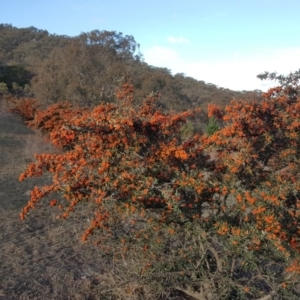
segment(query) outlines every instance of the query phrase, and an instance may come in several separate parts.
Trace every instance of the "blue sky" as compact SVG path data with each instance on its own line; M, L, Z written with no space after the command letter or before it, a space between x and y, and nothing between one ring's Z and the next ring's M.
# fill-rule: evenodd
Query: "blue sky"
M249 90L258 89L265 90L275 83L263 82L257 79L256 75L265 71L276 71L280 73L287 74L300 68L300 0L150 0L17 0L8 0L1 3L1 23L7 23L19 28L32 26L46 30L51 33L73 36L96 29L121 32L125 35L133 35L136 41L141 45L140 49L146 62L152 65L170 69L174 73L184 73L188 76L223 87L238 90Z

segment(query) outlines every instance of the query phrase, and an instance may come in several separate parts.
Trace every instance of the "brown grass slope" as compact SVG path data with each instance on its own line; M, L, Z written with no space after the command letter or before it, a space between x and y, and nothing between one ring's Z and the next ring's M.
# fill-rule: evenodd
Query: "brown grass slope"
M97 250L90 245L79 243L80 236L87 223L87 217L83 211L67 222L57 219L55 210L51 209L48 205L44 205L33 211L25 221L19 220L19 213L28 200L28 192L32 187L48 180L47 178L36 178L22 182L18 181L19 174L23 171L35 152L48 152L51 148L40 135L27 128L17 117L2 112L0 116L0 230L0 300L7 300L19 299L24 300L31 299L99 299L102 292L100 283L102 274L105 269L104 261Z

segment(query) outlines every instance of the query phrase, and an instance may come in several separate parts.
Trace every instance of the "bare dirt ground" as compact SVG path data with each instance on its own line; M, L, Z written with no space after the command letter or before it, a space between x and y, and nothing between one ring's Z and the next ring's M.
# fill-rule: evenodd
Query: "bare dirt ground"
M101 281L108 266L108 261L103 258L95 246L81 242L80 238L88 223L87 216L84 211L78 213L67 221L61 220L56 218L58 211L48 206L46 200L40 206L33 210L25 220L21 221L19 217L21 210L27 202L29 197L28 192L35 185L40 185L46 182L50 178L38 178L28 179L23 182L18 181L19 176L33 157L33 153L39 153L53 151L50 144L45 142L42 136L26 127L18 117L0 111L0 300L5 300L78 299L104 299Z

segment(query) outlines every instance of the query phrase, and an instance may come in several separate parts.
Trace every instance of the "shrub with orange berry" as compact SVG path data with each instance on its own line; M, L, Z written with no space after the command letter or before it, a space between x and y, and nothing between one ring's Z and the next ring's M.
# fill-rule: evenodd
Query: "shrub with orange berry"
M94 218L82 236L82 241L91 240L99 245L99 250L109 254L121 262L125 259L138 261L131 273L135 275L137 280L153 287L154 292L160 285L166 294L176 290L195 295L199 291L216 299L249 299L274 293L294 295L293 285L287 284L287 276L300 274L299 254L300 188L299 167L300 98L290 96L285 87L270 90L260 102L233 101L223 110L214 105L209 106L209 115L223 120L224 126L211 135L195 135L187 140L182 140L180 130L182 125L197 114L197 110L178 113L160 111L156 105L158 95L149 95L139 108L134 105L134 90L132 84L125 84L117 90L117 103L103 103L92 109L74 108L66 104L57 107L59 122L48 116L54 108L36 114L37 119L29 123L47 131L53 143L65 150L62 154L36 154L36 160L21 176L19 180L51 172L53 180L51 185L44 187L35 187L27 204L19 216L23 218L46 195L56 192L62 193L64 201L51 200L50 205L60 208L62 219L75 212L79 203L94 202ZM217 159L210 160L207 152L218 150ZM280 172L284 167L288 171Z

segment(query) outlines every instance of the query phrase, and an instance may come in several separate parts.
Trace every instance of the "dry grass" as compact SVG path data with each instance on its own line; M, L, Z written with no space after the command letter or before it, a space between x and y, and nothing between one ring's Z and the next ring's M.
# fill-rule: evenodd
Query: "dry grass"
M23 182L18 181L19 174L23 171L34 153L56 151L44 139L41 134L36 133L24 126L19 118L6 113L2 111L0 115L0 223L1 230L0 239L0 299L7 300L18 299L22 300L45 299L103 299L102 294L101 279L105 270L109 270L109 262L104 260L97 248L80 242L80 237L87 224L87 216L84 208L67 222L56 218L57 211L49 207L46 202L30 213L26 221L21 221L18 217L21 210L28 200L28 192L33 186L47 182L50 178L36 178L27 180Z

